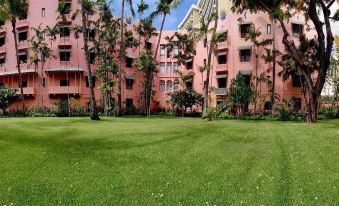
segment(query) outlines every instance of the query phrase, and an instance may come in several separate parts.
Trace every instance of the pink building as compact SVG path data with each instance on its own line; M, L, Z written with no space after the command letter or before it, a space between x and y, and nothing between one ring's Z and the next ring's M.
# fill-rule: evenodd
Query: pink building
M17 27L19 46L19 55L23 76L23 82L26 104L30 107L41 105L52 106L54 100L69 95L82 105L87 107L89 94L85 58L83 48L83 38L76 39L70 29L70 25L80 25L81 21L79 17L73 21L68 17L67 23L63 23L62 34L58 35L57 40L52 42L45 36L46 41L50 46L56 58L46 62L45 67L36 69L29 63L28 40L32 37L33 31L29 28L38 27L41 23L42 27L54 25L61 22L56 11L59 4L58 0L49 1L41 0L29 0L29 8L27 19L18 20ZM258 14L252 14L248 13L240 15L229 12L229 4L223 4L224 0L220 0L219 6L225 7L226 15L219 18L218 31L228 31L227 41L219 43L217 53L213 55L211 82L211 90L212 106L218 104L224 97L232 79L240 72L245 75L255 75L255 59L253 43L245 41L246 31L251 23L263 33L262 38L273 38L273 32L276 38L275 47L281 51L285 50L281 42L282 32L278 24L272 24L267 15L262 13ZM164 37L173 35L175 31L164 31L158 56L159 66L159 72L155 78L154 87L156 94L153 99L160 102L160 107L170 108L168 92L181 89L180 79L176 71L185 73L194 72L193 89L203 94L203 82L207 73L201 73L197 70L198 66L203 65L207 58L206 49L203 42L198 42L196 46L197 54L191 61L187 61L187 65L179 65L174 57L176 49L168 50L165 46L167 42ZM6 22L0 29L0 85L15 88L19 88L14 46L14 41L10 23ZM139 56L138 48L128 48L124 67L125 75L122 96L125 106L133 105L137 108L141 108L143 104L142 97L142 73L138 72L132 62ZM302 97L299 78L294 78L284 82L276 75L276 91L281 99L295 97L301 102ZM295 41L298 41L298 36L303 30L303 19L297 15L288 25L294 34ZM265 73L266 78L272 78L272 72L268 71L270 66L260 59L257 74ZM265 101L269 100L269 93L265 85L261 83L259 90L262 96L261 110L264 110ZM101 93L99 89L100 79L96 77L95 84L96 88L95 93L99 106L101 101ZM76 0L67 0L72 13L79 7ZM198 3L210 9L206 4L212 4L202 0ZM157 39L153 38L151 42L154 50ZM93 70L99 69L97 65L91 64ZM40 92L39 80L41 79L42 91ZM277 65L277 74L282 68ZM264 51L260 51L258 57L262 56ZM184 20L186 27L178 29L187 28L188 22ZM189 14L185 18L192 19ZM20 104L16 104L12 107L16 108ZM194 8L198 12L204 11ZM195 12L194 18L198 18ZM220 8L219 13L224 10ZM242 21L238 21L241 16ZM115 94L112 98L116 99ZM39 97L40 93L44 94Z

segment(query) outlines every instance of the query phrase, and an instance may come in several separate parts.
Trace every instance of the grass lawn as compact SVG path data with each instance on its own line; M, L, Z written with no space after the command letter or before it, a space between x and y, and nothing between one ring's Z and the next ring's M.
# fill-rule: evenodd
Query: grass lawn
M98 122L92 122L86 118L17 118L13 119L0 119L0 205L148 205L307 205L335 206L339 204L339 120L324 121L314 125L292 122L238 121L233 120L205 122L199 119L141 118L106 118Z

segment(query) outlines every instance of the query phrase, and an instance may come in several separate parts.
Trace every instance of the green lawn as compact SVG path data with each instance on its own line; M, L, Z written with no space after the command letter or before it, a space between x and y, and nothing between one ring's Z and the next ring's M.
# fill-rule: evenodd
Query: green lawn
M328 205L334 206L339 204L339 120L326 121L315 124L255 121L217 121L207 122L199 119L141 118L106 118L99 122L92 122L86 118L33 118L0 119L0 205L93 205L258 205Z

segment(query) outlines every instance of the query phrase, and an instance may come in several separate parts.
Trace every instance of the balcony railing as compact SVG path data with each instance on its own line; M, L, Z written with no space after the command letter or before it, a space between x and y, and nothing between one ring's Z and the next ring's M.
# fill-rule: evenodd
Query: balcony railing
M17 28L21 28L28 27L28 20L26 19L21 20L17 21L16 26Z
M29 45L28 41L21 41L23 42L19 42L18 45L18 49L20 50L29 48Z
M216 65L215 69L217 70L215 71L226 71L227 69L226 64L220 64Z
M49 89L49 94L79 94L80 96L81 92L81 88L78 86L50 86Z
M0 47L0 54L6 53L6 48L7 47L4 46Z
M58 23L68 22L66 23L72 22L72 19L70 14L66 14L64 19L62 16L59 16L58 19Z
M223 50L228 48L228 43L226 42L220 42L222 43L218 43L217 46L218 50Z
M26 95L35 95L36 93L36 89L33 87L27 87L23 88L23 94ZM16 88L17 92L15 93L19 95L21 94L20 88Z
M225 88L215 88L214 91L215 95L226 95L227 91L227 89Z
M59 46L72 46L70 37L60 37L59 42Z

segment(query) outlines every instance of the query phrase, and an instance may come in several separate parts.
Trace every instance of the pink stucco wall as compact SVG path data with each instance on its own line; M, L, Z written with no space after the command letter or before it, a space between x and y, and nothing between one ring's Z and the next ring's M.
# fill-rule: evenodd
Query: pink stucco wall
M23 74L23 79L28 81L27 89L25 88L26 99L25 100L28 107L32 107L41 104L38 97L39 83L38 78L46 78L46 84L43 88L43 99L45 106L51 106L54 100L65 94L70 93L76 100L83 105L87 105L89 94L89 90L86 86L85 80L87 71L86 70L85 58L83 48L83 39L81 35L79 39L75 39L72 31L69 39L63 39L59 37L56 41L50 42L46 36L46 41L51 47L56 58L46 62L45 66L42 71L39 65L38 71L34 71L34 66L27 64L22 66ZM267 34L266 30L267 24L271 24L269 18L264 13L254 14L245 13L247 14L228 14L225 20L219 20L218 29L220 31L228 30L228 40L220 46L227 50L227 63L223 65L218 65L217 60L217 56L213 54L212 67L212 73L210 81L212 86L211 90L212 104L215 105L217 97L213 89L218 87L216 76L221 72L227 74L227 89L233 78L242 70L251 70L254 75L255 58L253 52L253 46L251 61L244 63L240 63L239 52L239 47L248 46L252 45L240 37L239 22L238 20L241 16L245 22L250 22L260 29L263 35L262 38L272 38L272 34ZM56 12L58 4L58 0L29 0L30 5L27 20L19 21L17 30L28 29L28 38L32 38L33 32L30 28L38 27L41 23L42 27L55 25L58 21ZM7 22L5 26L0 31L0 35L5 34L6 42L5 46L0 49L0 54L5 54L6 61L5 66L0 68L0 81L9 87L18 88L18 76L16 72L16 65L13 35L11 31L11 25ZM135 66L132 68L123 68L126 75L134 74L135 78L133 90L127 90L124 82L122 96L124 101L128 98L132 98L134 105L139 109L142 105L141 95L143 73L137 72ZM196 70L197 66L203 65L204 59L207 59L206 49L203 45L203 42L198 42L196 48L197 54L194 58L194 67L191 71L195 73L193 85L193 89L203 94L203 81L207 75ZM167 101L169 100L168 91L160 91L159 87L160 81L173 82L180 77L173 71L163 73L159 72L155 78L154 83L154 89L156 92L154 99L160 101L160 106L166 108L171 108ZM300 88L293 88L291 80L284 82L277 76L276 79L276 92L279 94L281 99L285 98L289 98L293 96L302 98L301 92ZM71 58L69 62L63 63L59 61L59 46L66 44L70 46L71 52ZM276 48L283 52L285 50L281 41L282 37L282 32L280 27L277 23L274 29L276 37ZM160 58L160 52L158 52L158 62L167 64L169 62L173 64L177 61L172 57L168 59L166 53L164 58ZM270 67L260 58L258 74L265 72ZM172 36L175 31L164 31L161 40L161 44L166 44L165 36ZM66 79L67 75L70 82L70 87L60 87L59 80ZM131 54L136 58L139 54L139 48L128 48L127 52ZM99 105L100 105L101 94L98 88L94 91ZM263 84L260 89L262 95L268 95L267 87ZM72 71L66 72L61 70L57 71L48 71L67 67L73 67ZM78 8L77 0L72 1L72 13ZM78 26L81 22L79 17L70 24ZM302 18L297 15L292 19L298 22L303 22ZM25 49L29 46L26 42L22 42L20 48ZM179 66L179 71L187 72L184 65ZM42 17L41 8L45 8L46 17ZM152 38L154 50L158 39ZM100 85L100 81L97 77L96 84L96 88ZM281 71L281 67L277 65L277 73ZM92 65L92 69L96 70L98 66ZM262 50L258 57L262 56ZM291 26L290 21L287 25ZM270 72L268 75L273 76ZM14 107L18 107L17 103ZM298 41L296 37L294 40Z

